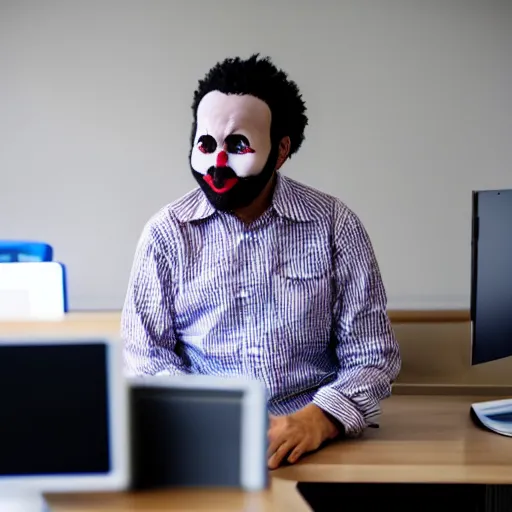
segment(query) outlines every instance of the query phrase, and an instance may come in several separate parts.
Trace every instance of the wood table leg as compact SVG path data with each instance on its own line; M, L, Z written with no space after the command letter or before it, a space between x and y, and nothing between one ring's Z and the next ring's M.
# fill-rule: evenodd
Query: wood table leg
M276 512L282 512L286 511L295 512L313 512L310 507L300 494L297 488L297 482L292 480L287 480L279 478L273 478L271 485L272 499Z

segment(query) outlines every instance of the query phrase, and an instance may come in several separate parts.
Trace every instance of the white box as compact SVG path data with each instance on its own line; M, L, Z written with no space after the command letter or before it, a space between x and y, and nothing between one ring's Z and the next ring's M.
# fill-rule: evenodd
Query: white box
M66 314L66 290L65 267L59 262L10 262L8 263L0 263L0 320L4 321L17 320L59 320Z

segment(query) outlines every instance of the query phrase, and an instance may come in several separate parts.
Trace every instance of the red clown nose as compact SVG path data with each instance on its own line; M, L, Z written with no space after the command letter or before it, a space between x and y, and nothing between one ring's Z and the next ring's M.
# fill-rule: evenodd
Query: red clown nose
M219 167L226 167L228 162L228 156L226 152L224 151L222 151L218 153L216 162L216 166Z

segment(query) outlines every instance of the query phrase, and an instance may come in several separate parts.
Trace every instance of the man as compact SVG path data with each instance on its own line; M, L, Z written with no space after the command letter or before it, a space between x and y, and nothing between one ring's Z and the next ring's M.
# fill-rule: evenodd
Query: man
M307 121L305 105L296 84L270 62L256 55L246 60L229 58L213 67L199 84L193 100L194 120L191 139L190 168L200 187L160 210L146 225L138 243L122 317L122 325L127 371L132 374L181 374L246 375L263 381L268 387L270 420L268 466L272 469L287 461L292 463L336 436L358 436L379 411L379 402L387 396L400 368L399 349L386 313L386 295L370 240L358 217L339 200L280 175L279 169L301 146Z

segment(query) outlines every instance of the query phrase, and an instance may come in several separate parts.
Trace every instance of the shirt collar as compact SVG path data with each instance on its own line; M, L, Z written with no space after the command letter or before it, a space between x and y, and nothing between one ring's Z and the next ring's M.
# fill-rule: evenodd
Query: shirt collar
M308 222L316 220L318 216L307 197L307 188L295 181L285 176L281 176L280 171L277 174L277 180L272 202L272 207L279 216L298 222Z
M307 222L317 220L317 215L307 198L307 188L287 177L281 176L280 172L277 172L275 188L272 201L272 207L278 216L299 222ZM208 200L200 188L196 188L172 204L171 208L180 222L190 222L202 220L210 217L217 213L217 211Z
M198 187L176 201L170 207L180 222L184 223L189 222L198 221L210 217L216 213L215 209L208 200L202 190Z

